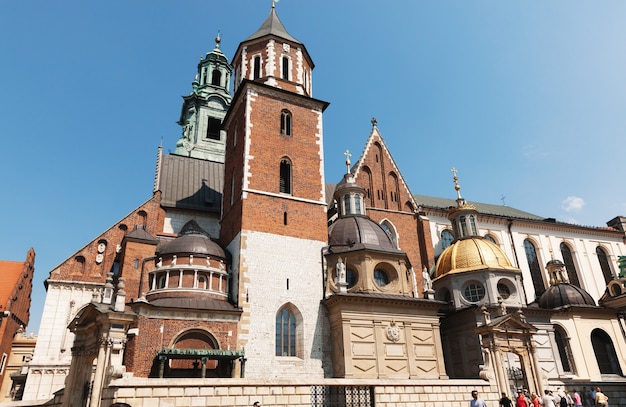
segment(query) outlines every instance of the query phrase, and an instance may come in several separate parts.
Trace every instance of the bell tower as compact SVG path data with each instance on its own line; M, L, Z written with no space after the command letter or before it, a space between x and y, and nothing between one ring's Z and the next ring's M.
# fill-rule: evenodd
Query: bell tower
M222 129L222 122L231 103L230 84L232 69L220 48L221 37L217 35L215 48L200 59L197 69L197 73L192 84L192 91L188 96L184 96L181 114L178 124L182 126L182 134L176 145L175 154L224 163L226 133Z
M270 14L257 31L240 44L233 59L235 93L231 107L224 121L224 127L228 134L225 159L225 175L222 210L221 241L233 256L233 297L243 311L239 328L239 348L245 348L247 362L245 376L252 378L283 377L323 377L324 366L330 369L330 362L324 363L323 339L326 331L322 325L320 302L313 299L323 297L321 251L327 240L326 207L323 156L322 114L328 103L312 98L311 75L314 65L304 45L285 30L273 5Z

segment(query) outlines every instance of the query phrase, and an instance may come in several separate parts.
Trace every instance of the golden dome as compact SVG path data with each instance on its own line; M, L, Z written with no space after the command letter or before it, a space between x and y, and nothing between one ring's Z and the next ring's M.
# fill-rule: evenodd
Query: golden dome
M438 260L436 267L435 278L451 273L457 273L488 269L493 269L519 271L519 269L514 267L499 246L482 237L473 236L473 237L459 239L443 251Z

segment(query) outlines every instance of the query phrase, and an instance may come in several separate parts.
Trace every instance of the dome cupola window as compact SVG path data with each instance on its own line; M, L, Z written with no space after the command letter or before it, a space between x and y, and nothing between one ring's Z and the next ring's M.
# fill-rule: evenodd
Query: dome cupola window
M469 302L474 303L478 302L484 298L485 294L485 289L483 285L477 282L471 282L464 287L463 293L463 297Z

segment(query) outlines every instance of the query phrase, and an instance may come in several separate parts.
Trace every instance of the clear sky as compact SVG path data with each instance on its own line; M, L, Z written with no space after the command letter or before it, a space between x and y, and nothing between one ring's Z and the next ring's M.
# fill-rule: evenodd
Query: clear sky
M618 215L626 215L624 164L626 128L626 1L555 1L281 0L275 7L288 32L305 44L316 65L313 75L314 97L331 103L324 115L325 161L327 182L339 182L344 170L343 153L348 148L355 159L361 154L375 116L381 133L413 193L455 199L450 168L457 167L463 195L468 201L502 204L561 221L598 226ZM43 282L55 267L151 196L158 145L173 151L182 129L177 125L183 96L189 93L199 57L213 48L215 35L221 30L223 52L231 59L238 43L254 32L270 13L270 0L186 1L145 0L69 1L5 1L0 4L0 132L3 153L0 163L0 260L24 260L30 246L37 252L30 332L38 329L45 297Z

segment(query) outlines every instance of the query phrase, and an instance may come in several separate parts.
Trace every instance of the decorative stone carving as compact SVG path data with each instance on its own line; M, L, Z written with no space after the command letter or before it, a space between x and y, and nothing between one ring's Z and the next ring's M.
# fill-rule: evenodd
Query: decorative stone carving
M396 321L392 321L387 328L386 331L387 338L392 342L397 343L400 339L400 329L395 322Z

